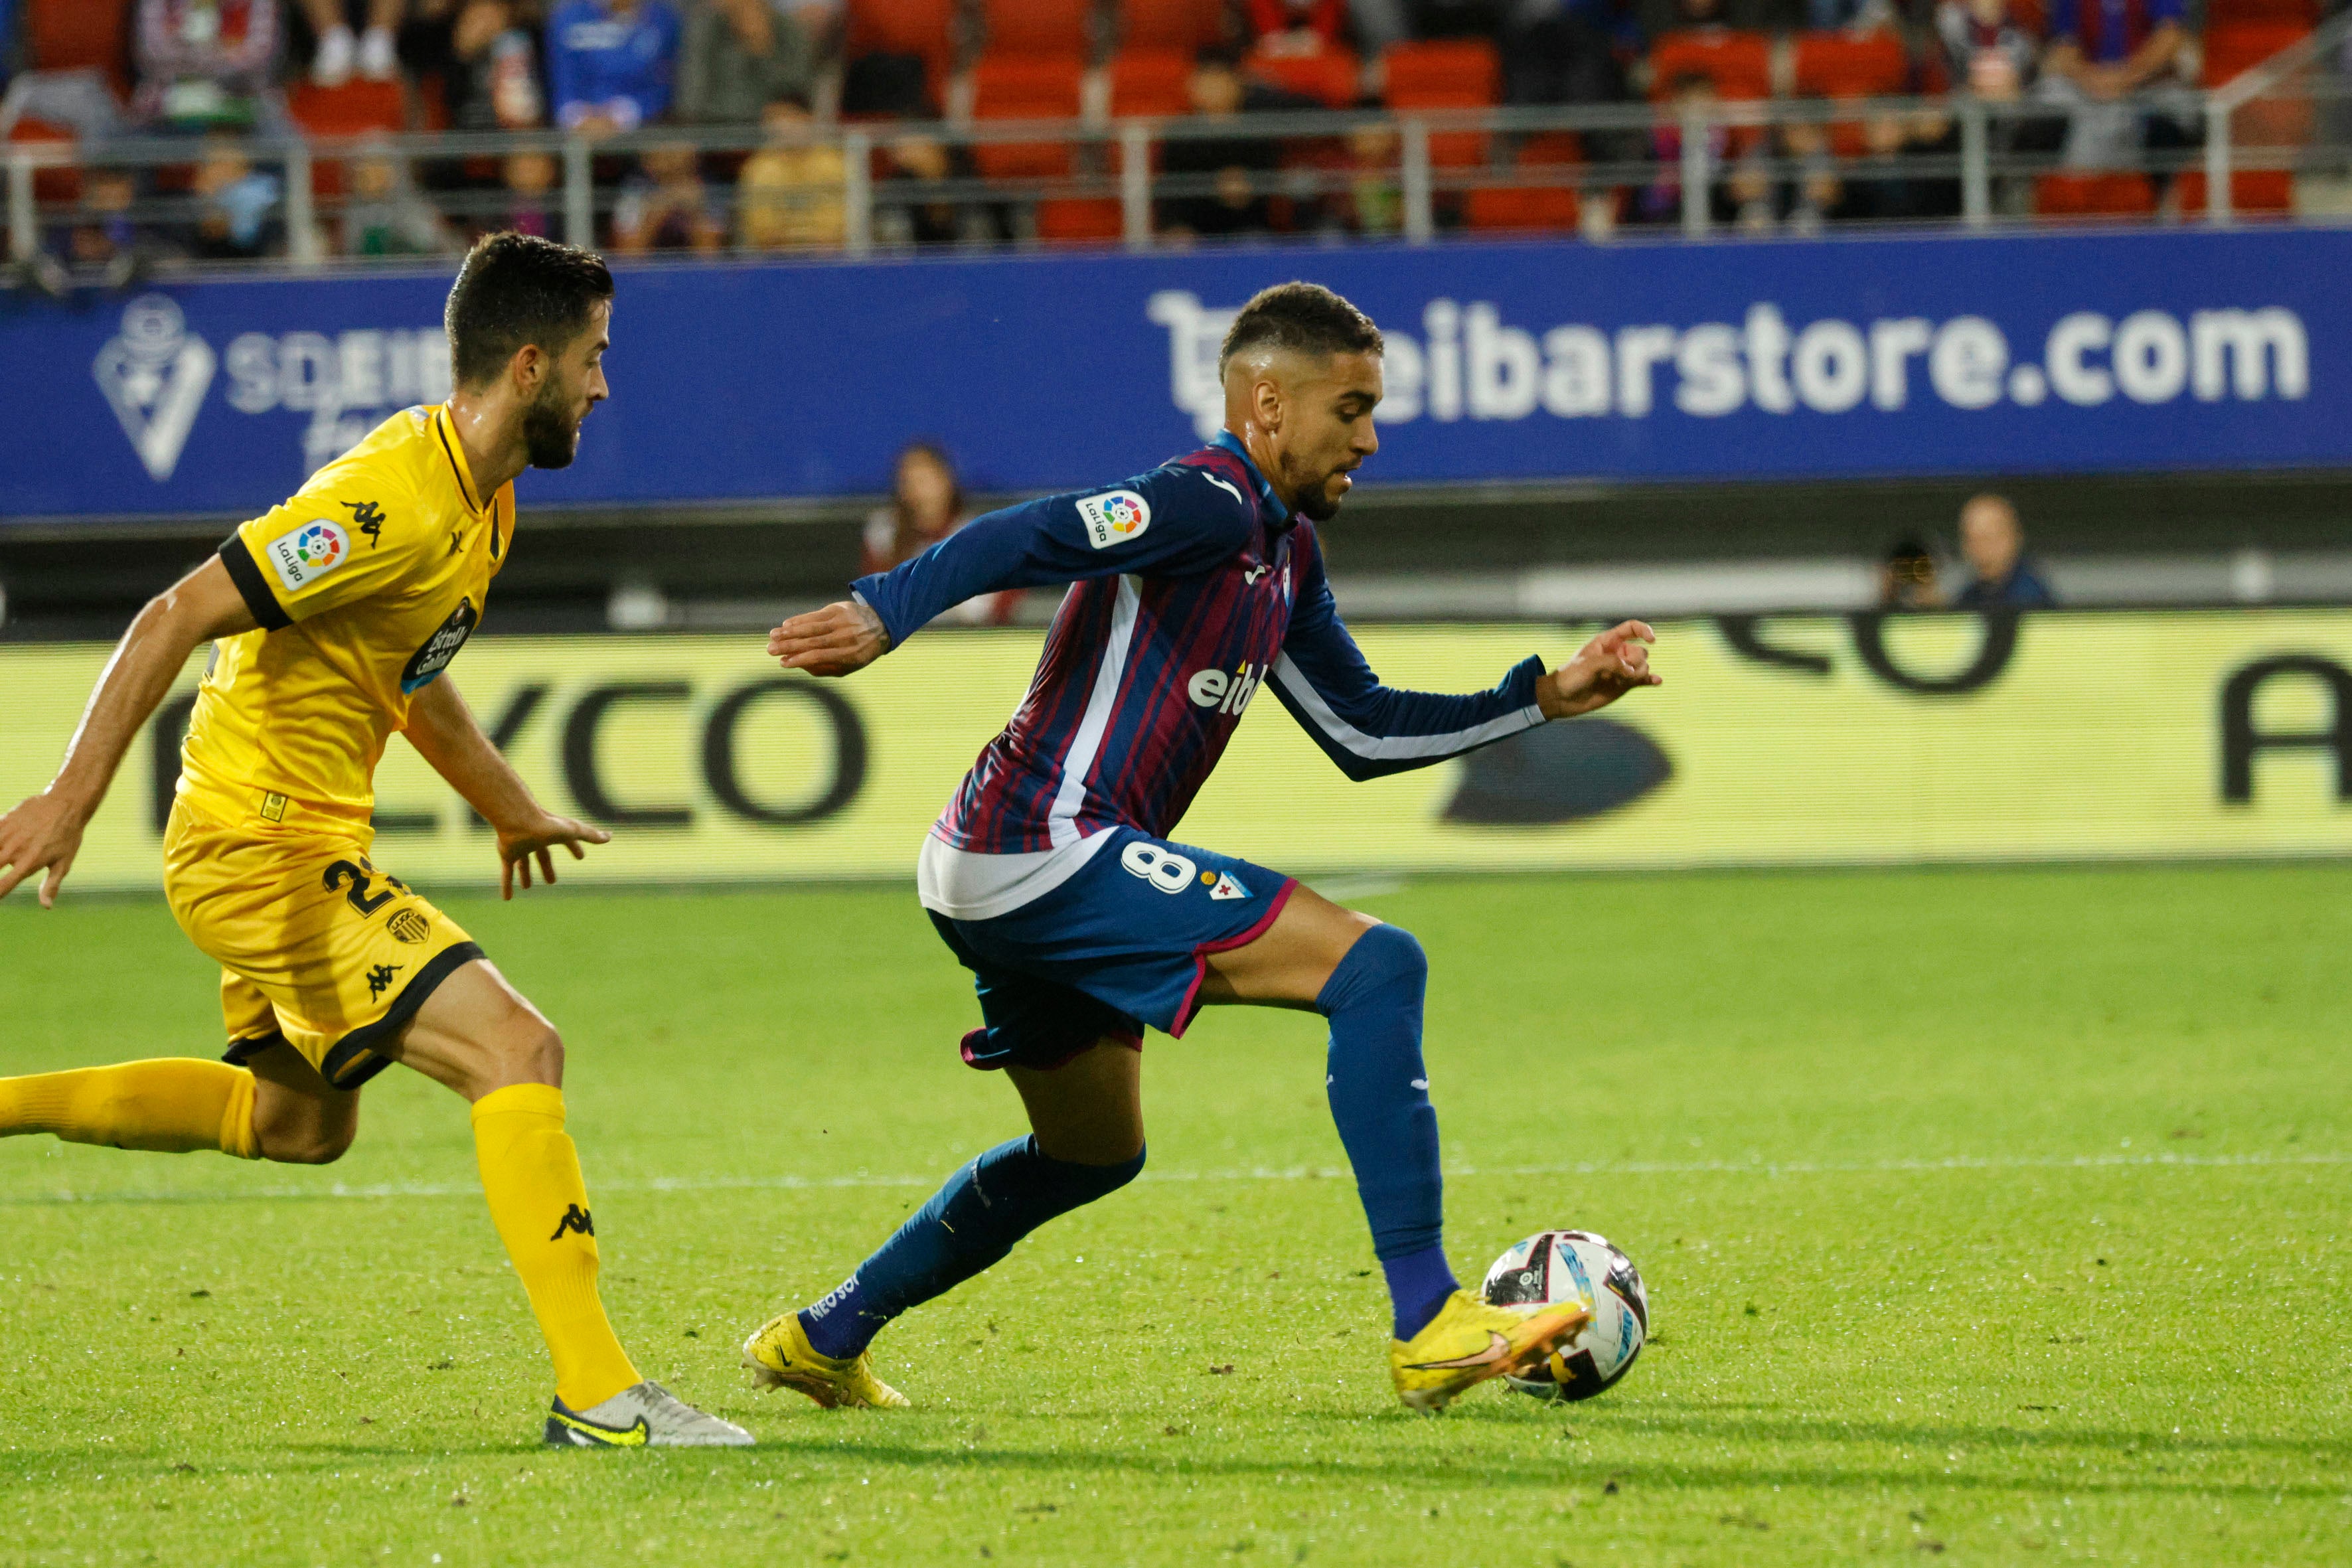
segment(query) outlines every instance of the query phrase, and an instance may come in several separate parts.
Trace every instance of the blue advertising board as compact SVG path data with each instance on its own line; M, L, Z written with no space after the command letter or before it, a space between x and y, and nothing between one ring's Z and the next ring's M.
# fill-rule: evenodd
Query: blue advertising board
M879 491L902 443L924 436L947 444L978 489L1032 491L1097 484L1152 466L1216 426L1216 343L1234 310L1265 284L1302 276L1346 292L1386 329L1388 399L1370 482L1769 479L2352 467L2352 232L2285 229L1794 241L1473 244L635 268L622 273L608 365L614 397L591 418L575 467L523 481L526 501L572 506L806 497ZM197 281L70 306L14 297L0 311L0 519L253 512L275 501L394 409L445 395L449 369L438 322L446 275Z

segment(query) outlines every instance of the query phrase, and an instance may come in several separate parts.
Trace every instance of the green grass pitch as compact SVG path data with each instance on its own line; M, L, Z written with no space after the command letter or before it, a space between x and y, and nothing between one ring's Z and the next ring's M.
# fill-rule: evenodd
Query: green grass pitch
M831 1286L955 1163L1019 1127L1011 1090L956 1061L970 992L905 889L543 896L448 904L568 1035L572 1120L589 1171L613 1315L646 1372L755 1431L750 1453L549 1453L535 1441L550 1384L537 1337L479 1202L463 1108L398 1069L370 1089L359 1147L323 1171L65 1147L45 1138L0 1142L0 1562L50 1563L2342 1563L2352 1557L2352 1072L2347 1069L2352 868L1436 879L1357 893L1360 905L1417 931L1433 957L1429 1054L1447 1144L1451 1252L1471 1279L1507 1244L1549 1224L1596 1228L1628 1247L1652 1287L1657 1338L1619 1390L1565 1410L1485 1388L1435 1420L1402 1414L1385 1382L1385 1303L1322 1097L1318 1019L1226 1010L1147 1052L1152 1165L1137 1185L1035 1236L993 1273L900 1322L877 1348L912 1413L831 1413L745 1389L735 1348L750 1326ZM216 1049L212 976L158 903L83 900L45 916L20 897L0 911L0 1072Z

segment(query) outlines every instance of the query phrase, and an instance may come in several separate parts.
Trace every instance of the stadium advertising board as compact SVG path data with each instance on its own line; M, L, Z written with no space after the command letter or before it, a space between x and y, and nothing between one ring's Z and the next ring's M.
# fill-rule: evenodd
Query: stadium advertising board
M2334 855L2352 845L2352 612L2275 612L1708 620L1661 625L1656 661L1670 681L1598 717L1543 728L1465 759L1358 786L1343 779L1265 690L1180 835L1297 872ZM563 875L583 880L730 880L829 877L910 877L919 838L978 750L1019 699L1038 648L1034 632L930 633L846 683L779 675L751 637L475 640L455 672L483 721L548 802L614 828L615 841ZM494 882L489 835L398 740L380 776L378 861L427 888ZM0 687L12 694L0 735L0 797L12 801L45 784L106 654L93 646L0 646ZM74 872L83 888L152 888L177 752L153 744L184 723L197 665L125 767ZM1391 683L1454 690L1482 685L1528 651L1565 658L1582 634L1577 627L1532 626L1362 627L1365 649Z
M1389 395L1373 482L1836 477L2352 465L2352 425L2336 416L2352 385L2352 232L2281 229L1793 242L1484 244L643 268L625 275L609 362L615 398L594 416L574 468L522 481L525 500L570 505L821 496L883 490L896 449L915 436L943 440L983 489L1040 490L1102 484L1190 447L1217 422L1216 342L1234 309L1264 284L1305 276L1346 291L1387 329ZM0 518L259 512L394 409L444 395L448 376L440 274L186 283L74 308L19 301L0 316L0 423L39 438L0 447Z

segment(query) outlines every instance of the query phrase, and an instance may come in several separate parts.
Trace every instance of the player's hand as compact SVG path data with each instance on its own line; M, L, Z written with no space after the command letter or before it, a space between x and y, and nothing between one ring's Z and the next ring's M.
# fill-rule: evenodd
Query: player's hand
M575 860L585 858L583 844L608 844L612 834L571 818L544 815L528 825L499 828L498 845L501 864L501 898L511 900L518 878L522 889L532 886L531 862L535 858L542 881L551 885L558 879L551 852L557 845L565 848Z
M79 852L87 816L63 796L46 793L27 798L0 819L0 899L5 899L21 882L46 868L47 874L37 895L42 908L53 908L56 894Z
M805 670L817 676L842 677L867 666L887 650L890 640L877 614L862 602L845 601L789 618L770 633L768 650L785 668Z
M1594 637L1568 663L1543 679L1538 686L1538 704L1548 721L1572 717L1603 708L1636 687L1663 685L1663 678L1650 670L1647 645L1655 641L1654 630L1642 621L1627 621Z

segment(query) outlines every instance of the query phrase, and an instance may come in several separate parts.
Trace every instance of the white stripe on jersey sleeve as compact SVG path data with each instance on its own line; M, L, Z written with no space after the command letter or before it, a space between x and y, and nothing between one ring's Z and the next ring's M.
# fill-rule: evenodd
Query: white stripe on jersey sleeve
M1138 578L1124 574L1119 581L1106 647L1080 725L1063 761L1063 776L1048 815L1049 843L1057 848L1079 839L1074 818L1085 803L1085 781L1098 755L1117 698L1139 605Z
M1450 756L1528 729L1544 721L1540 707L1531 705L1466 730L1432 735L1377 737L1364 733L1339 717L1286 652L1278 657L1273 672L1276 679L1327 737L1359 757L1378 761Z

